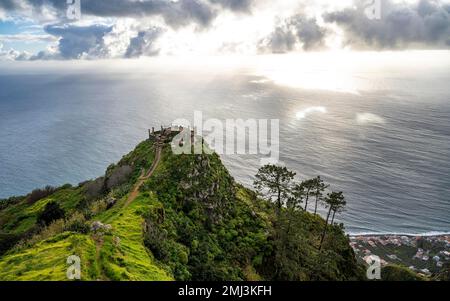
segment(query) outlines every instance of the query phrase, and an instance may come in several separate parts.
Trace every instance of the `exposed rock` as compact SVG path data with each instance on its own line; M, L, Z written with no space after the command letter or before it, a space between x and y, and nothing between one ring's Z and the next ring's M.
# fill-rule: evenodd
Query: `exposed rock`
M94 221L91 226L91 231L94 232L108 232L112 230L112 226L109 224L104 224L99 221Z
M113 207L117 202L117 199L116 199L112 197L108 198L106 201L107 209L109 209Z
M118 236L114 236L113 239L113 244L117 247L121 246L120 245L121 240L120 239Z

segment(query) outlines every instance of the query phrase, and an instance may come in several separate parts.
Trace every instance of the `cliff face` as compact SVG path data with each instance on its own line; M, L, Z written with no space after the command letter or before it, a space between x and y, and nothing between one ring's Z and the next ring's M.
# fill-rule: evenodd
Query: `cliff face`
M173 155L169 145L145 141L118 163L109 167L104 177L83 183L76 187L67 185L57 189L50 189L22 197L0 201L0 280L66 280L67 257L73 255L81 258L81 280L259 280L360 280L363 274L341 228L335 225L330 229L321 252L317 248L324 223L322 218L301 211L276 213L274 206L268 201L259 199L254 192L236 183L221 162L218 155ZM63 210L64 216L56 215L55 206Z

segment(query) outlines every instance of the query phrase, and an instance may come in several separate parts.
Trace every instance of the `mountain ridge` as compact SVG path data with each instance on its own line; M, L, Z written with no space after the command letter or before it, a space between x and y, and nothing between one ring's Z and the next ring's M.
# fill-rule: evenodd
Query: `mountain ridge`
M363 280L363 268L357 262L341 225L331 225L322 251L317 248L325 221L321 217L302 211L279 215L272 202L260 198L256 192L242 186L233 179L217 154L173 155L169 142L173 136L169 135L160 141L148 140L141 143L131 152L107 169L104 176L75 186L65 185L57 189L37 190L27 196L7 199L0 207L0 237L1 241L0 280L67 280L67 256L78 255L81 260L81 280L310 280ZM43 222L44 213L53 202L65 213L47 224ZM281 230L288 223L295 230L288 233ZM145 179L144 174L152 170L151 175ZM137 186L136 195L129 197ZM158 148L162 154L158 159Z

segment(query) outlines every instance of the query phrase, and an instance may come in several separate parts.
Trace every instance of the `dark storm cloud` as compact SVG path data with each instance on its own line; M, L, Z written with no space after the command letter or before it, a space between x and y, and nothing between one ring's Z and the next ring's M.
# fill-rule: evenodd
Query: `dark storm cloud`
M212 7L206 3L199 0L182 0L178 1L156 0L137 1L125 0L81 0L81 14L101 17L133 17L138 19L142 17L159 16L163 18L168 25L175 28L193 23L197 24L202 27L207 27L216 16ZM76 26L70 23L63 25L59 24L45 26L43 31L59 39L56 45L56 52L43 51L31 57L32 60L47 59L77 59L82 57L99 58L109 56L109 50L104 41L104 36L111 32L113 26L98 25ZM23 2L31 5L33 13L37 15L44 14L46 9L51 8L61 20L66 21L67 0L0 0L0 7L13 12L20 12L23 8ZM161 31L140 31L135 38L130 39L128 48L123 55L127 57L134 57L144 55L156 55L159 51L154 46L153 42L159 35Z
M13 0L1 0L0 3L0 8L7 10L11 10L18 9L19 7L17 1Z
M81 0L81 13L101 17L135 17L160 16L165 20L167 24L173 27L178 27L187 25L191 23L195 23L202 26L208 26L215 17L217 12L208 4L199 0L181 0L177 1L159 0L133 1L129 0ZM33 7L35 12L39 13L43 8L51 6L56 10L61 18L64 18L67 7L66 0L25 0ZM8 10L12 10L20 8L18 0L1 0L0 6ZM231 7L239 7L238 1L229 0ZM231 3L236 1L236 4Z
M235 11L248 12L250 9L253 2L253 0L209 0L209 2L216 4L218 4L225 8Z
M207 4L197 0L182 0L175 2L163 0L132 1L114 0L83 0L81 8L83 13L103 17L141 17L158 15L162 16L167 23L172 26L177 27L189 24L190 22L194 22L203 26L207 26L214 19L215 14Z
M317 24L316 19L312 18L307 18L298 14L297 16L293 17L290 21L292 25L295 29L296 35L299 40L303 45L303 49L306 50L316 49L322 47L324 41L326 30Z
M62 26L56 25L51 25L44 28L47 33L61 38L58 43L59 55L65 59L78 59L84 55L88 55L96 50L100 49L104 46L103 37L112 30L112 27L102 25L80 26L66 25Z
M145 31L140 31L136 37L130 39L130 43L125 53L125 57L129 58L133 58L143 56L143 55L148 56L154 56L159 54L159 49L155 45L155 40L159 37L161 33L161 29L157 28L152 28Z
M289 30L283 27L277 27L271 34L269 37L260 43L259 48L261 52L265 52L268 50L274 53L285 53L293 50L296 43L297 43L297 39L290 29Z
M173 27L176 27L188 25L192 21L196 23L205 27L209 26L212 21L216 16L216 12L215 12L207 5L202 2L195 0L181 0L177 2L171 2L170 6L161 14L164 18L166 22Z
M317 24L316 18L309 18L303 15L299 14L288 19L281 25L275 28L275 30L266 38L259 43L258 47L261 52L284 53L292 51L296 49L297 45L301 46L303 50L314 50L323 47L326 34L326 30Z
M328 22L332 22L341 26L346 31L347 44L362 48L389 49L405 48L414 47L419 45L423 47L446 47L450 46L450 6L442 4L442 2L433 0L422 0L414 4L395 4L386 0L382 2L381 11L381 20L367 18L364 9L347 9L327 14L323 18Z

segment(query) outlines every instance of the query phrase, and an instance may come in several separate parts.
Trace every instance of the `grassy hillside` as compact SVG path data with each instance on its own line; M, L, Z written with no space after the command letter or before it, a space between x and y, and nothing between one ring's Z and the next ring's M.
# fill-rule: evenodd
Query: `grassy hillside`
M110 166L103 177L73 187L69 185L56 189L37 191L27 196L0 201L0 280L66 280L67 257L74 254L81 258L82 280L331 280L360 280L364 275L340 225L331 226L321 250L318 249L320 236L326 222L318 216L299 210L292 212L285 209L279 214L273 204L257 197L256 193L236 183L223 165L218 155L173 155L168 144L164 144L156 169L147 180L144 176L151 168L158 145L146 140L118 163ZM56 216L50 205L56 203L65 213L48 223L48 217ZM92 229L98 224L103 226L99 229Z

